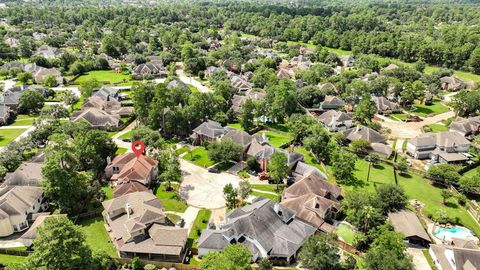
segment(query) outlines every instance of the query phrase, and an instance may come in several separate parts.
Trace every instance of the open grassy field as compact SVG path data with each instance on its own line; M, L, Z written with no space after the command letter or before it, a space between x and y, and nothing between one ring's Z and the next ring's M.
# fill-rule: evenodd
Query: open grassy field
M201 209L198 213L190 231L189 236L188 243L192 245L191 246L195 248L197 244L198 243L196 243L201 234L201 230L202 231L207 228L208 224L211 214L211 210L207 209Z
M207 168L215 164L215 162L209 159L207 152L207 150L203 147L196 147L196 148L189 152L183 156L184 159L192 162L193 163L198 166Z
M109 255L113 257L118 257L116 250L111 241L104 226L104 221L102 217L98 217L91 219L87 219L80 222L79 225L86 235L86 240L87 244L91 247L94 252L104 251Z
M426 117L428 116L435 115L447 112L449 111L449 108L439 102L433 102L432 105L428 105L418 104L412 105L416 108L415 109L411 111L411 113L422 117Z
M442 188L434 186L426 179L416 174L410 174L404 175L400 174L398 177L398 184L404 188L406 196L410 199L416 199L425 204L424 213L427 215L434 215L440 210L445 211L450 218L457 219L462 224L475 232L475 234L480 235L480 226L470 215L464 208L457 204L454 198L448 200L447 206L443 204L443 200L441 194ZM355 176L361 181L355 186L342 186L347 192L368 191L374 191L380 185L390 183L395 184L393 172L393 168L386 164L379 164L372 168L369 181L367 183L368 163L362 159L358 159L356 163L356 167Z
M0 146L6 146L8 143L16 138L24 132L27 130L25 129L20 128L16 129L17 128L13 129L0 129Z
M78 77L76 80L72 81L72 84L79 84L85 81L92 80L90 79L95 79L104 84L115 84L126 83L130 81L131 79L130 74L126 73L115 73L114 71L110 70L99 70L95 71L91 71L84 74Z
M155 194L162 202L165 210L168 211L179 212L184 213L187 208L188 207L185 202L181 201L177 195L179 186L175 183L172 183L172 187L174 188L174 191L165 191L166 187L166 183L162 183L157 189Z
M6 265L14 263L23 263L26 259L28 257L16 256L10 255L0 254L0 264L5 265Z

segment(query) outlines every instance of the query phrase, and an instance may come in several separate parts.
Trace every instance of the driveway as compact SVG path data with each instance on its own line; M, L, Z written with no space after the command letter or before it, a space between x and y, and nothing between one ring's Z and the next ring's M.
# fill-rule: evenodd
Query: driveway
M415 269L421 270L425 269L426 270L431 269L429 264L422 251L422 249L409 247L408 249L407 247L407 255L408 253L411 257L412 256L414 267L415 265Z
M447 112L430 117L425 118L422 122L396 122L388 121L380 122L382 126L391 129L391 138L398 138L407 139L416 137L422 133L422 126L433 124L450 118L455 116L455 114L452 110Z
M204 93L211 92L211 90L200 82L195 79L195 78L187 76L184 71L183 68L183 63L179 62L177 62L177 67L176 74L181 81L186 84L190 84L197 88L200 92Z
M217 174L213 173L209 173L206 169L199 167L187 161L180 159L180 163L181 169L184 175L184 178L181 185L179 194L181 198L185 200L189 206L192 206L200 208L215 209L225 207L225 201L223 195L223 189L226 184L231 183L234 187L238 187L238 183L241 179L237 176L226 173L221 173Z

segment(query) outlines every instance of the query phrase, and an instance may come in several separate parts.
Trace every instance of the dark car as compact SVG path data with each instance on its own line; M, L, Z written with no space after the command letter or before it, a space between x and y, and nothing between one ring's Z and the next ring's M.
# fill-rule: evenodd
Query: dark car
M213 173L218 173L216 174L220 173L220 170L218 168L212 167L214 168L210 168L209 167L208 172Z
M253 176L258 176L258 173L254 170L248 170L247 173Z
M175 223L175 226L182 228L185 226L185 222L183 218L179 220Z
M131 142L131 139L129 138L125 138L121 140L124 142Z

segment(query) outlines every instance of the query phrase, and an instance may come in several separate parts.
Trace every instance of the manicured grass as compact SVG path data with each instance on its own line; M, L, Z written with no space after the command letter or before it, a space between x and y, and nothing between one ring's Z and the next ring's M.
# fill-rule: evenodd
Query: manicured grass
M13 123L8 126L32 126L34 121L38 118L38 116L30 115L17 115L16 119L15 119L14 123Z
M404 121L408 119L408 115L406 114L399 113L395 114L391 114L387 116L389 118L393 120L400 121L398 120L403 121Z
M207 168L215 164L215 162L209 159L207 152L207 150L203 147L197 147L191 151L183 156L183 158L193 163L198 166Z
M118 139L131 139L132 137L132 132L131 130L118 137Z
M260 192L254 191L253 190L252 195L259 197L264 197L269 199L273 201L278 201L279 196L267 193Z
M416 109L411 111L413 115L414 114L422 117L426 117L430 115L435 115L447 112L449 111L449 108L439 102L433 102L432 105L428 105L418 104L413 105Z
M162 201L165 211L181 212L182 214L188 207L185 202L181 201L177 194L178 192L178 184L174 183L172 183L173 191L165 191L166 187L166 183L162 183L157 189L155 195Z
M426 215L435 215L440 210L444 210L451 219L458 219L459 222L473 231L480 236L480 227L464 208L457 204L453 198L449 200L447 205L443 205L443 200L441 194L442 188L434 186L426 179L416 174L407 174L409 175L398 174L398 184L403 187L408 199L417 199L426 206L423 210ZM356 169L355 174L360 183L355 186L342 186L347 192L370 191L374 191L377 186L389 183L395 184L393 172L393 168L386 164L381 163L371 169L370 176L370 180L366 183L366 178L368 171L368 163L360 158L356 164Z
M181 219L181 217L175 214L166 214L168 219L174 224Z
M226 171L232 167L232 166L236 164L232 162L221 162L223 163L219 163L215 165L215 169L216 168L221 171Z
M188 146L184 146L176 150L176 152L178 155L182 155L182 154L187 152L190 148Z
M345 224L340 224L336 229L336 231L337 235L341 237L345 242L349 244L353 244L356 233L353 231L351 227Z
M226 126L240 130L244 131L242 130L245 130L241 127L240 123L231 123Z
M92 80L90 79L95 79L102 83L107 84L113 84L126 83L130 81L131 79L130 74L126 73L115 73L114 71L110 70L99 70L97 71L91 71L84 74L80 76L74 81L71 83L75 84L79 84L85 81Z
M285 133L289 132L289 128L288 128L287 124L283 124L269 123L268 126L272 129L282 132L287 132Z
M475 175L480 174L480 167L478 167L473 169L469 171L468 171L465 173L463 174L466 176L471 177Z
M306 149L302 147L298 147L294 150L304 155L304 162L309 165L310 165L319 169L320 171L325 172L324 168L318 163L316 159L311 152Z
M85 100L85 98L84 97L80 97L77 102L78 103L73 104L72 106L73 110L80 110L81 107Z
M436 266L434 261L433 260L433 259L430 254L428 249L423 249L422 252L424 255L431 269L432 270L438 270L438 268Z
M194 86L190 84L187 84L188 88L190 89L192 93L199 93L200 91Z
M276 184L253 184L251 185L252 189L254 189L262 191L277 193L276 186ZM282 191L285 187L285 185L279 185L279 193L283 192Z
M26 131L26 129L22 129L21 128L17 129L0 129L0 146L6 146L8 143L16 138L24 132Z
M201 231L207 228L208 224L211 214L211 210L207 209L201 209L198 213L196 218L193 224L189 234L189 242L193 248L196 248L197 243L196 243L201 234Z
M428 132L432 132L434 133L448 131L448 127L444 125L435 123L435 124L428 125L427 127L429 127L431 131Z
M27 257L20 256L16 256L10 255L0 254L0 264L2 265L6 265L14 263L21 263L25 262L25 261Z
M265 132L268 138L271 145L278 148L279 147L291 141L292 139L289 134L284 134L277 132L269 130L264 130L266 131L261 131L257 133L261 135L262 135L263 132Z
M101 189L105 192L105 200L109 200L113 198L113 189L109 186L107 185L103 185Z
M117 155L122 154L128 151L129 150L125 148L119 147L116 152L115 154Z
M97 217L92 219L87 219L80 222L79 225L84 232L86 236L86 240L87 244L91 247L94 252L104 251L105 252L112 257L118 257L116 250L111 241L104 226L104 221L102 217Z

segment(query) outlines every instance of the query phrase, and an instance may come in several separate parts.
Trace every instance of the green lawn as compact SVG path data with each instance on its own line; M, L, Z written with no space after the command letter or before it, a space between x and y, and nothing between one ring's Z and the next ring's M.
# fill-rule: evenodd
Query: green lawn
M197 244L196 242L200 236L201 235L201 231L207 228L208 224L211 214L211 210L207 209L201 209L198 213L196 218L193 224L189 234L189 238L188 242L192 244L190 245L195 248Z
M183 156L184 159L190 161L196 165L198 166L207 168L215 164L216 163L208 158L207 150L203 147L196 147L196 148L189 152Z
M188 146L184 146L180 148L176 150L175 150L178 155L182 155L182 154L187 152L190 148Z
M30 115L17 115L16 119L15 119L14 123L13 123L8 126L32 126L34 121L38 118L38 116Z
M129 131L118 137L118 139L131 139L132 137L132 130Z
M449 108L439 102L433 102L432 105L417 104L413 105L416 109L412 110L411 113L422 117L426 117L431 115L435 115L447 112L449 111Z
M23 263L26 259L26 257L1 254L0 255L0 264L5 265L13 263Z
M18 129L0 129L0 146L6 146L9 142L13 140L27 130L25 129L20 128Z
M80 110L81 107L85 100L85 98L84 97L80 97L77 102L78 103L73 104L72 106L73 110Z
M125 148L119 147L116 152L115 154L117 155L122 154L128 151L129 150Z
M94 252L104 251L105 252L112 257L118 257L117 252L110 239L104 226L104 221L102 217L97 217L92 219L87 219L80 222L79 225L84 232L86 236L86 240L87 244L91 247Z
M241 127L240 123L231 123L226 126L240 130L244 131L242 130L245 130Z
M268 138L271 145L277 148L291 141L292 139L290 135L281 133L274 131L269 130L266 130L258 132L258 134L262 135L263 132L265 132Z
M336 229L336 231L337 235L341 237L345 242L349 244L353 244L356 233L353 231L351 227L345 224L340 224Z
M252 193L253 196L262 197L264 197L277 202L279 197L278 195L274 195L269 193L266 193L254 191Z
M441 132L448 131L448 127L444 125L436 123L435 124L431 124L427 126L430 130L431 131L426 130L424 131L436 133Z
M85 81L92 80L90 79L95 79L104 84L115 84L126 83L130 81L131 79L130 74L126 73L115 73L114 71L110 70L100 70L96 71L91 71L84 74L80 76L75 80L71 83L75 84L79 84Z
M400 121L398 120L403 121L404 121L408 119L408 115L407 114L399 113L393 113L395 114L391 114L387 116L389 118L393 120Z
M468 171L463 175L471 177L477 174L480 174L480 167L478 167L473 169L469 171Z
M174 191L168 191L170 192L165 191L166 185L167 184L163 183L157 188L156 194L157 198L158 198L162 201L165 211L181 212L182 214L186 210L188 206L187 207L186 203L180 200L177 194L178 192L178 184L174 183L172 183L172 187L174 188Z
M417 199L425 204L424 213L427 215L435 215L437 211L441 210L445 211L450 218L454 219L458 218L459 222L473 231L480 236L480 227L464 208L458 205L453 198L449 200L447 205L443 205L443 201L441 194L442 189L431 185L429 181L416 174L398 175L398 184L404 188L406 194L409 199ZM368 163L362 159L357 159L355 175L360 180L360 184L353 186L342 186L347 192L354 191L374 191L377 186L388 183L395 184L392 167L385 164L379 164L371 169L370 180L366 182L368 170Z
M105 195L105 200L109 200L113 198L113 190L110 186L106 185L105 185L100 188L104 191L106 196Z
M262 191L277 193L276 188L276 184L253 184L251 185L252 189L254 189ZM279 185L279 193L283 192L282 191L285 187L285 185Z
M181 217L175 214L166 214L168 219L170 220L172 224L174 224L181 219Z
M435 263L428 250L426 249L422 249L422 253L423 253L431 269L432 270L438 270L438 269L435 264Z
M296 147L295 150L296 151L304 155L304 162L309 165L310 165L319 169L320 171L325 172L324 168L318 163L316 159L311 152L306 149L302 147Z

